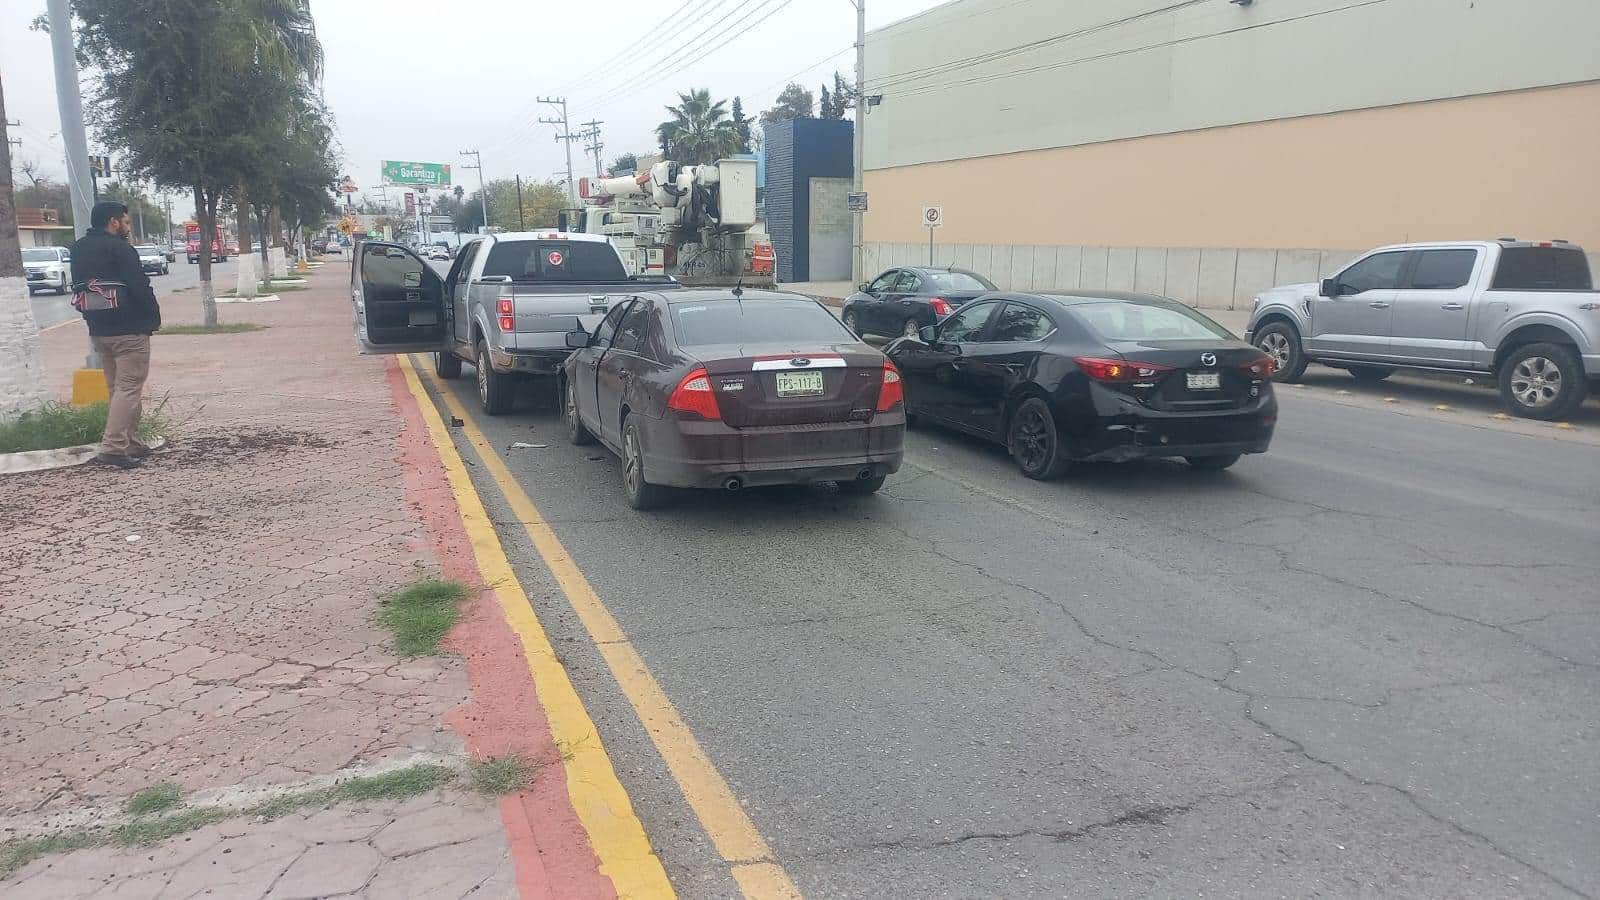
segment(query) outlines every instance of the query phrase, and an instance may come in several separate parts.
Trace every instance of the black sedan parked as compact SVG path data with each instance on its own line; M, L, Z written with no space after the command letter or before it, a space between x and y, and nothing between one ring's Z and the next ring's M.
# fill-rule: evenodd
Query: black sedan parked
M1266 452L1275 426L1278 409L1272 388L1273 360L1208 318L1179 303L1155 296L1116 292L1075 295L995 294L965 306L939 325L890 343L884 350L903 375L908 420L920 418L1004 443L1026 476L1041 479L1058 477L1075 461L1120 461L1152 457L1183 457L1196 469L1217 470L1229 467L1244 454Z
M841 315L844 324L858 335L915 336L920 328L936 324L965 303L983 294L997 290L996 286L980 275L963 269L924 267L901 267L888 270L869 283L861 285L859 292L846 299Z

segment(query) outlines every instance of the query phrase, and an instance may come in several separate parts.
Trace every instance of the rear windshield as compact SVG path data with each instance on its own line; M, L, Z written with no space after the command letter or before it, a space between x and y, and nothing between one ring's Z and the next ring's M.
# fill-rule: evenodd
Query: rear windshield
M59 260L58 250L52 249L43 249L29 248L22 251L24 262L53 262Z
M671 305L679 345L694 346L772 342L813 343L853 342L855 338L833 315L811 300L752 300L741 303L733 298Z
M501 241L494 244L485 261L483 276L509 276L517 282L627 282L627 275L618 256L609 243L589 242Z
M1184 308L1125 302L1105 302L1072 305L1070 311L1085 322L1105 341L1197 340L1233 337L1225 328Z
M153 245L138 245L135 249L139 252L145 254L153 254L161 252Z
M966 291L993 291L997 289L993 284L974 274L962 272L931 272L930 276L937 290L959 292Z
M1588 291L1593 289L1592 278L1584 252L1575 248L1555 247L1506 247L1502 251L1490 290L1570 291Z

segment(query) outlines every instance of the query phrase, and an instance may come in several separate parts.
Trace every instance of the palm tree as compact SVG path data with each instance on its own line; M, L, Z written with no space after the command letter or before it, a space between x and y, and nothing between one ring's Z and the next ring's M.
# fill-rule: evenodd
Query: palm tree
M301 75L313 83L321 78L323 63L323 49L317 34L307 0L245 0L243 11L248 41L255 49L259 59L284 71Z
M711 163L735 153L739 148L738 128L728 114L725 101L712 102L709 89L700 88L679 94L680 104L666 108L672 117L658 125L656 131L664 155L680 163L692 165Z

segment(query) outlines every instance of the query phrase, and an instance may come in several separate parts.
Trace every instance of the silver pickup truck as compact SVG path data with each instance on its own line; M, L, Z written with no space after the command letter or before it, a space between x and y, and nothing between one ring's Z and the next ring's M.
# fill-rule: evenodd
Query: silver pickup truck
M1276 381L1296 382L1311 361L1349 370L1358 381L1378 382L1401 368L1495 375L1507 408L1516 415L1548 420L1566 417L1582 402L1593 381L1600 384L1600 293L1595 292L1587 257L1580 248L1561 241L1532 242L1504 239L1496 241L1405 244L1371 250L1319 284L1284 285L1258 295L1245 338L1277 360Z
M362 242L352 269L352 292L358 344L363 353L434 352L436 374L443 378L459 378L463 361L474 365L480 402L486 414L500 415L510 411L519 385L542 376L554 376L574 347L586 344L587 334L614 304L640 290L661 291L679 287L671 277L628 276L617 252L602 236L554 231L485 234L465 244L444 277L409 249L395 242ZM554 378L547 380L554 398Z

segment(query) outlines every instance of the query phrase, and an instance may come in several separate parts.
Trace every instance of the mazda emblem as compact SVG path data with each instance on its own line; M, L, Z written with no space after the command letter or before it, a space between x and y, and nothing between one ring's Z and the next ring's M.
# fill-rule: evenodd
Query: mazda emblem
M1215 366L1217 363L1217 358L1215 354L1210 352L1201 354L1200 360L1203 365L1210 366Z
M810 358L791 358L789 362L791 366L798 367L810 366L811 362Z

